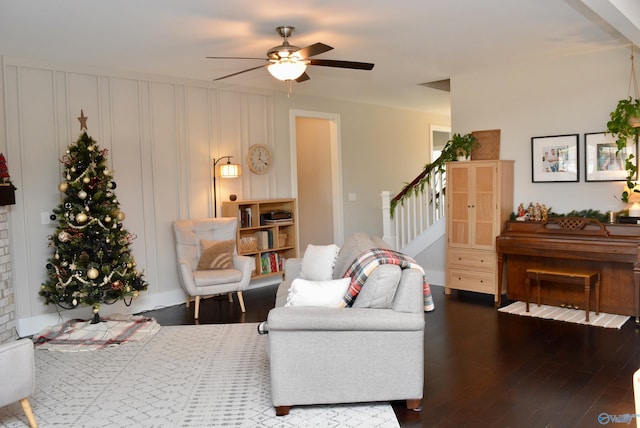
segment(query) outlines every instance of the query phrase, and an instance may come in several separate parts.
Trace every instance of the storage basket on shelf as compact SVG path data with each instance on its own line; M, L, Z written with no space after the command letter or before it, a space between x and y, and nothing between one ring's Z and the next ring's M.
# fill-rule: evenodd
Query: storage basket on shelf
M279 247L283 247L286 246L287 238L287 234L285 233L280 233L278 236L278 243Z
M239 241L239 253L247 253L257 251L258 247L257 238L254 236L242 236Z

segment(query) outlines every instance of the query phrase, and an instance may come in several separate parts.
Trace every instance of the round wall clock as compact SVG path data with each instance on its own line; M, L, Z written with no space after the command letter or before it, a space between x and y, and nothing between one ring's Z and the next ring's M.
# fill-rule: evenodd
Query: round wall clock
M251 171L258 174L263 174L269 171L271 167L272 163L272 156L271 152L267 146L261 144L257 144L251 146L248 151L247 156L247 162Z

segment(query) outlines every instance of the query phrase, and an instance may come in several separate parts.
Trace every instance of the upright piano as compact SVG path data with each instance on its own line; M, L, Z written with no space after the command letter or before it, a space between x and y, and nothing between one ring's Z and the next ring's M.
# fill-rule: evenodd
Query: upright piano
M543 222L508 221L504 232L496 238L498 262L499 284L506 284L508 298L512 300L524 300L526 296L525 291L525 269L542 267L596 269L601 272L600 297L600 310L609 313L633 316L638 324L640 316L640 226L627 224L604 224L597 220L577 217L556 217ZM541 298L543 304L558 306L565 304L584 305L584 289L577 287L556 286L552 283L542 287ZM592 301L589 307L596 307Z

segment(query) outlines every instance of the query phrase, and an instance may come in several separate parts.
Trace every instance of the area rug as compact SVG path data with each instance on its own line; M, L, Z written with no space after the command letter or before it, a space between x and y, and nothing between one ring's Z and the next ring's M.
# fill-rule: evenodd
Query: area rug
M36 392L29 398L40 427L215 427L219 426L248 427L400 427L389 403L315 406L293 406L288 416L276 417L270 398L269 364L266 353L266 336L258 336L255 324L231 324L163 327L151 338L91 352L70 353L36 350ZM26 421L19 403L0 408L0 427L25 427Z
M499 309L500 312L532 317L556 320L580 324L609 328L613 328L620 329L625 322L630 318L629 316L610 314L601 312L597 316L594 311L590 311L589 316L589 322L585 322L585 310L578 310L545 305L538 306L534 303L530 304L530 312L526 312L526 303L519 301Z
M108 317L101 318L101 322L93 324L89 321L76 319L70 320L58 325L48 327L32 337L37 348L63 352L72 352L91 351L111 346L117 346L126 342L143 340L152 336L159 330L160 326L154 319L142 316L122 315L116 315Z

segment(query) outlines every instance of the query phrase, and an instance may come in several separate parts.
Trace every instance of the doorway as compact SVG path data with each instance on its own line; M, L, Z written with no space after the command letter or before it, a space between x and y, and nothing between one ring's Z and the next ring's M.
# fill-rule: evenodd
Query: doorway
M339 115L297 110L291 112L292 170L293 195L297 198L298 214L297 219L300 251L304 251L308 244L323 245L334 243L340 245L343 239L342 212L342 187L339 142Z

